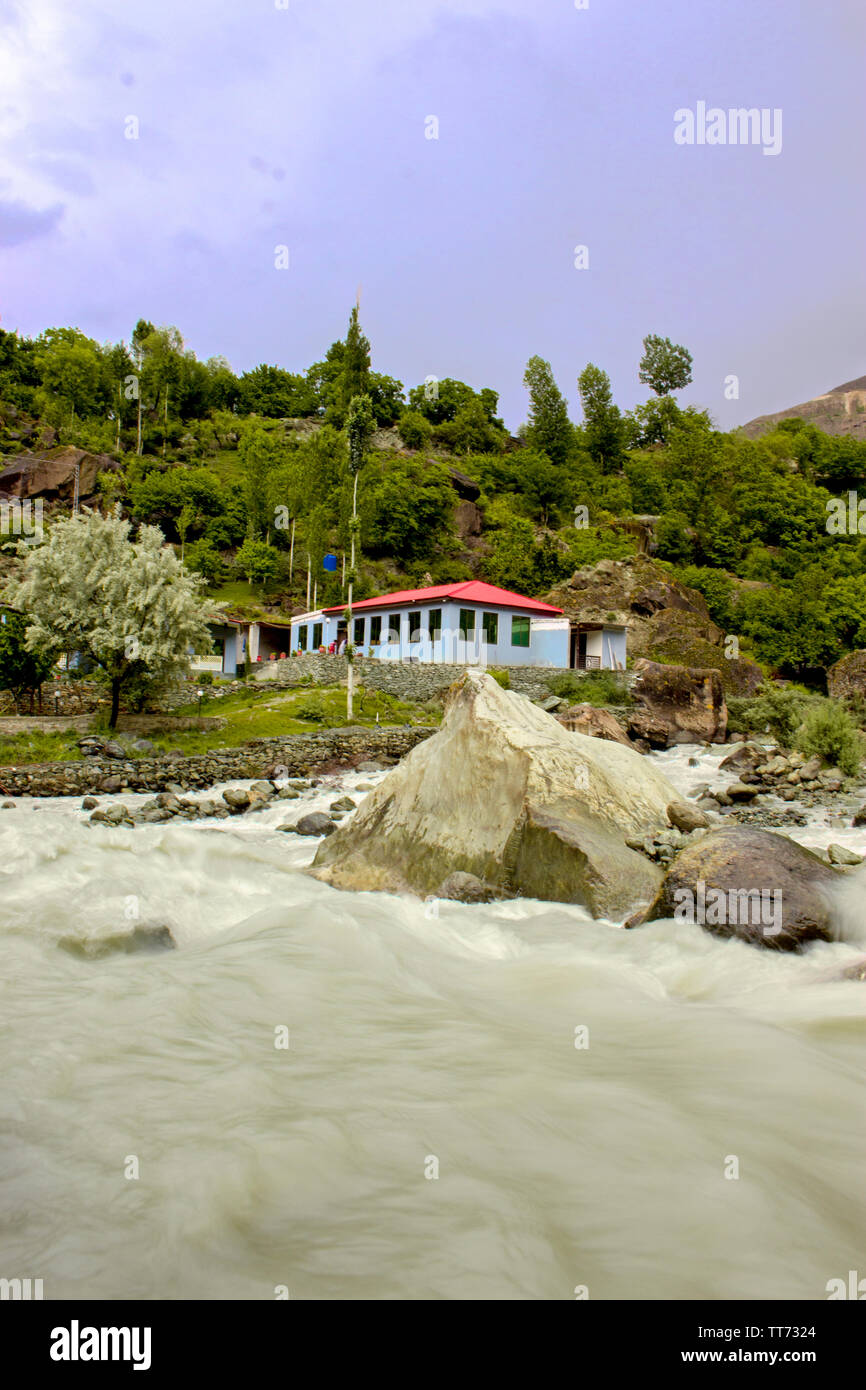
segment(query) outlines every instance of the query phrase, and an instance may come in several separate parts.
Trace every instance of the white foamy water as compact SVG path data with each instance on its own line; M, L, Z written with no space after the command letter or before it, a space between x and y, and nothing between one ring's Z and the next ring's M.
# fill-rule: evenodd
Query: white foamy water
M316 846L274 828L352 788L363 776L330 781L311 796L238 820L117 830L88 826L77 801L25 802L0 813L0 1024L3 1052L0 1116L0 1276L43 1278L46 1297L271 1299L280 1284L295 1298L571 1299L580 1284L595 1298L826 1298L825 1283L863 1265L866 985L825 978L862 954L857 927L866 878L852 879L843 916L849 939L792 957L716 940L697 927L665 921L627 933L571 907L527 901L474 907L391 897L343 894L303 874ZM178 950L85 960L57 948L61 937L125 929L132 909L144 925L169 925ZM658 757L677 786L717 780L718 749L688 769L692 747ZM290 1029L288 1051L273 1046L280 1026ZM589 1048L574 1047L577 1028L588 1028ZM124 1177L134 1155L140 1177Z

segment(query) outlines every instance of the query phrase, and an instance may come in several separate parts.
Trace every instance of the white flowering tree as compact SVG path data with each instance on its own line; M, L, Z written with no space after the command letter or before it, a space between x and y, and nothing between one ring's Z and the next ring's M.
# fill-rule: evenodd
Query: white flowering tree
M213 614L199 596L204 581L186 571L158 528L142 526L135 541L129 540L130 524L116 513L106 516L93 511L54 523L45 545L18 547L24 562L22 575L8 586L3 598L28 617L26 643L29 650L56 657L64 653L83 652L107 674L111 689L110 727L115 728L124 684L141 677L159 682L189 673L190 651L203 654L213 649L206 619Z

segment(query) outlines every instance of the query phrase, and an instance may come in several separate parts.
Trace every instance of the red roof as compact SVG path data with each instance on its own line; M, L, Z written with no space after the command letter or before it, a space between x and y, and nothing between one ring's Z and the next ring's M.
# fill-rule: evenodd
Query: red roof
M563 614L561 609L481 581L464 581L456 583L396 592L355 602L352 606L353 611L375 608L391 608L403 605L453 598L470 602L510 608L517 608L540 614L555 615ZM341 604L322 610L330 614L342 612L347 605Z

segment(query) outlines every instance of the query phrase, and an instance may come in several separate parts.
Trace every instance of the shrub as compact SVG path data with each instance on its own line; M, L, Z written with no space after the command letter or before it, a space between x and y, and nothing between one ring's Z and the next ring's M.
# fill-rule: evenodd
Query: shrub
M632 704L632 696L622 673L611 671L595 671L582 676L573 671L565 671L554 676L548 680L548 687L552 693L563 698L592 704L596 706L613 705L625 706Z
M765 682L752 698L733 698L728 702L729 716L729 729L733 732L769 733L783 747L789 749L793 747L796 734L814 697L801 690L791 687L784 687Z
M432 427L429 421L417 411L406 410L400 418L398 425L398 430L405 447L412 449L420 449L426 447L430 442L432 435Z
M861 737L851 716L841 703L831 699L822 699L811 707L796 735L796 746L805 756L819 755L825 762L838 766L845 775L852 777L858 773L863 749Z
M510 674L507 670L500 668L488 668L488 672L493 678L502 688L507 690L511 688Z
M293 712L295 718L307 722L325 722L328 717L328 714L321 699L314 696L297 702Z

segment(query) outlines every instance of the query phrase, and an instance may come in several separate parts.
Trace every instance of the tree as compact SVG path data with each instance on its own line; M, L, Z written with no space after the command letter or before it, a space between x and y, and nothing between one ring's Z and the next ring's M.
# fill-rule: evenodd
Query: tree
M82 652L106 673L111 689L110 728L116 727L121 693L127 683L145 676L165 680L188 673L190 652L202 653L212 649L206 610L199 599L202 581L186 572L172 549L165 546L162 531L143 525L135 542L129 539L130 523L117 515L106 517L95 511L55 522L47 541L39 547L18 546L23 562L23 578L10 584L3 599L29 615L26 649L47 660L63 653Z
M36 364L40 374L43 390L57 401L65 412L80 416L90 416L98 413L103 406L106 393L104 364L97 344L75 329L50 329L43 334L37 344Z
M353 716L353 690L354 678L353 661L354 649L352 625L352 605L354 584L356 580L356 545L359 541L360 530L357 507L358 476L364 461L367 445L374 431L374 419L372 403L368 395L357 395L349 403L346 422L346 432L349 449L349 468L353 479L352 500L352 516L350 524L351 554L348 576L348 589L346 615L347 629L346 647L347 665L347 717L350 721Z
M613 403L610 382L607 373L590 363L578 377L578 387L585 420L584 439L587 450L595 462L600 464L604 471L612 471L621 461L624 443L624 430L622 417L619 408Z
M34 695L51 673L54 659L50 656L30 651L26 644L27 620L22 614L8 610L0 613L0 690L9 690L12 694L15 704L16 713L20 713L21 699L27 693L30 697L30 708L32 713Z
M550 364L537 355L528 360L523 382L530 394L530 410L528 436L533 444L547 455L554 464L566 463L573 441L573 429L568 418L567 404L555 382Z
M657 335L649 335L643 339L644 353L639 366L639 379L642 384L649 385L658 396L668 395L671 391L683 389L692 382L692 356L685 347L673 344L669 338L662 338Z
M235 561L238 572L245 575L251 585L257 582L263 584L277 575L279 567L279 554L273 547L261 541L248 537L238 551Z
M269 525L268 498L268 476L280 463L281 456L279 442L261 426L247 432L242 439L239 449L239 457L243 474L245 495L248 511L248 518L253 537L257 539Z

